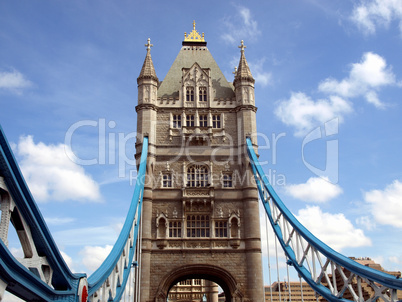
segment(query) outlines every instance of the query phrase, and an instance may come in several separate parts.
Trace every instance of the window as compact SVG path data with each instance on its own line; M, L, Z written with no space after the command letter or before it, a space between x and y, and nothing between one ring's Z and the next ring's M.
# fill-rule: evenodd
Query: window
M173 128L181 128L181 115L178 114L174 114L173 117Z
M207 127L207 115L199 115L199 126L202 127Z
M215 224L215 237L227 237L227 222L225 221L216 221Z
M202 102L206 102L207 100L207 92L206 87L200 87L199 90L199 101Z
M172 175L170 174L163 174L162 179L162 185L164 188L168 188L172 187Z
M221 128L221 116L219 115L213 115L212 118L212 127L215 128Z
M169 222L169 237L171 238L178 237L178 238L182 237L181 233L182 231L181 226L181 222Z
M194 115L186 115L186 126L189 127L194 127L195 123L194 125L195 118L194 120Z
M209 215L188 215L187 218L187 237L210 237Z
M191 102L189 101L193 102L194 100L194 88L192 87L187 87L186 90L186 101Z
M232 177L232 175L230 174L224 174L222 178L222 185L224 188L228 188L233 186Z
M206 187L208 184L208 170L206 166L198 165L191 165L187 170L187 186L190 187Z
M194 285L201 285L201 279L194 279Z

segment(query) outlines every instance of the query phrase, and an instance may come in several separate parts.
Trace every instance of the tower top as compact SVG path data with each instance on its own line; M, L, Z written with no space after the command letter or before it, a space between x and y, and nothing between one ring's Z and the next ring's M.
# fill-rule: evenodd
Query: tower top
M201 44L206 45L206 42L204 37L204 33L203 32L201 36L195 28L195 26L196 24L194 19L193 24L193 29L192 31L188 36L186 32L184 34L184 38L183 45L189 45L189 43L197 43L197 45Z
M255 82L255 81L252 75L246 59L245 56L245 50L244 50L246 47L243 40L241 40L241 45L237 47L241 49L241 55L239 63L237 70L235 70L235 75L234 84L240 81L241 80L247 80L253 83Z
M147 44L143 45L147 48L147 52L141 71L139 77L137 78L137 82L139 82L139 80L147 78L152 79L158 82L159 81L156 75L155 69L152 60L150 50L153 45L153 44L150 43L150 38L147 39Z

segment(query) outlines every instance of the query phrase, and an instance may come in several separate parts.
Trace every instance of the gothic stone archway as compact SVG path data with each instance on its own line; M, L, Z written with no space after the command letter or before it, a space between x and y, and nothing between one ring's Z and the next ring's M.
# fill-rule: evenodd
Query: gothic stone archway
M227 302L243 302L243 295L240 291L237 283L234 277L228 272L220 267L209 265L187 265L178 268L165 275L158 288L155 300L155 302L165 302L168 295L169 291L177 282L188 279L204 279L212 281L216 283L224 290Z

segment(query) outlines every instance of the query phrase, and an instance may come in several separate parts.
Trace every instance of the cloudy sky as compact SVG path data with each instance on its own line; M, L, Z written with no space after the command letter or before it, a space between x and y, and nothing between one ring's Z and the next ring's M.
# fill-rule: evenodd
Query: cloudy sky
M228 80L233 81L233 71L240 57L238 46L243 39L246 46L246 57L256 82L255 88L261 161L275 188L287 206L309 230L329 245L347 256L371 257L390 270L402 270L402 159L402 120L402 4L400 0L366 0L358 1L324 0L258 1L207 1L191 4L187 1L20 1L6 0L0 2L0 122L12 146L21 169L59 247L73 271L91 273L114 243L125 217L133 191L132 180L135 175L132 164L136 126L137 79L146 53L145 43L149 37L154 46L151 52L157 75L162 81L179 51L185 32L191 32L194 19L198 32L204 32L209 49ZM18 254L18 242L10 241L10 248Z

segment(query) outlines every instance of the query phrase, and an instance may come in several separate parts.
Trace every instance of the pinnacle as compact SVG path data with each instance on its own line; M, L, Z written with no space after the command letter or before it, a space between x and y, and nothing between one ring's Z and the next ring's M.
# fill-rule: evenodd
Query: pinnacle
M235 83L237 80L244 79L252 81L254 83L255 81L252 75L246 59L244 54L244 50L246 47L244 44L243 39L240 46L238 47L241 48L241 55L239 63L237 70L235 74L235 81L234 79Z
M150 38L148 38L148 43L144 45L147 47L147 52L141 71L139 76L137 80L139 79L146 78L150 78L155 80L158 81L153 63L151 56L150 49L150 47L154 46L151 44L150 43Z

